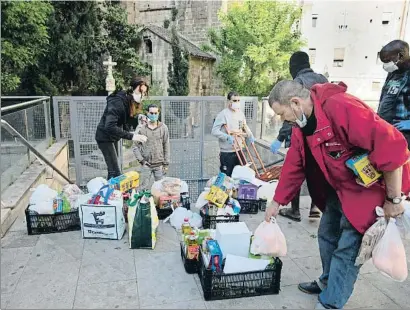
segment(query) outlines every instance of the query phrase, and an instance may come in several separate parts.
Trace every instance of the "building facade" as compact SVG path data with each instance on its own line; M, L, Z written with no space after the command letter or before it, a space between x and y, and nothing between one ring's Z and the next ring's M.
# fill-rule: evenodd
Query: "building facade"
M383 68L379 58L378 53L383 46L394 39L410 39L408 16L408 0L374 1L326 1L314 0L301 2L303 13L300 27L303 37L307 43L305 50L310 56L312 68L316 71L328 75L329 81L336 82L343 81L348 87L348 92L368 102L376 109L382 86L387 75Z

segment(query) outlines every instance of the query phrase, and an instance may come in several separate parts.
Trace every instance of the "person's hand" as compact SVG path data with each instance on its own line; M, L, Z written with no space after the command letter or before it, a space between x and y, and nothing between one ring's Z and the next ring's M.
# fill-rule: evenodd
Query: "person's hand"
M410 120L401 120L403 121L394 120L395 124L393 126L397 128L400 131L410 131Z
M384 209L384 213L386 218L389 218L393 217L394 218L404 213L404 207L402 203L398 204L394 204L388 201L385 201L383 208Z
M141 166L143 166L150 167L151 165L145 160L141 160L143 161L140 161Z
M134 142L145 143L147 141L147 137L143 135L138 134L134 134L132 139Z
M167 165L163 165L163 174L166 175L169 169L169 166Z
M276 201L272 200L272 201L268 207L266 208L265 215L265 221L270 222L272 217L276 217L278 213L279 209L279 205Z
M251 135L248 139L249 143L252 144L255 142L255 138L252 136Z
M278 151L282 144L283 143L278 140L276 140L274 141L273 142L270 147L272 153L277 154Z
M227 142L231 145L235 144L234 143L234 139L231 135L227 135Z

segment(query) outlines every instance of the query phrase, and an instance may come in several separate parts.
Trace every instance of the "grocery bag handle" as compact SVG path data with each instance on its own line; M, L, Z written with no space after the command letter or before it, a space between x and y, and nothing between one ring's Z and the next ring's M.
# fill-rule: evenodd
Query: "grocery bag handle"
M109 184L102 186L96 195L92 198L91 203L91 204L95 204L95 202L98 196L102 197L104 202L104 204L108 204L109 197L110 197L114 190ZM105 189L107 188L106 194L104 196L103 190Z
M150 191L141 191L143 192L139 192L135 193L133 202L128 203L128 206L132 207L136 206L136 205L143 196L145 196L150 197L151 195ZM131 202L131 197L130 200Z

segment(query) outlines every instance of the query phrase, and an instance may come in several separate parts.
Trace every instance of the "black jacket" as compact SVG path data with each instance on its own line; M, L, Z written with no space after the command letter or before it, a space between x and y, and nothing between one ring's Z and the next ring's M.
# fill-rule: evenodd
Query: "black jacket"
M314 84L321 84L328 83L327 78L321 74L317 74L311 68L307 68L299 71L297 75L294 80L295 81L301 84L306 88L310 90ZM289 147L290 143L290 138L292 131L292 124L286 121L284 121L283 125L279 132L277 139L281 142L285 141L285 147Z
M104 111L100 121L97 127L95 138L97 142L116 142L122 139L132 140L134 134L125 130L130 119L130 110L129 106L130 102L125 91L121 91L107 97L107 105Z

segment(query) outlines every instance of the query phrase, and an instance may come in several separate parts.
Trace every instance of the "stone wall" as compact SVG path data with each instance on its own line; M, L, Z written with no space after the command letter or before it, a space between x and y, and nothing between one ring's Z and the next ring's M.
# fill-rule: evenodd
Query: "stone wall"
M211 83L212 79L212 68L214 61L193 57L189 57L189 91L190 89L189 96L208 96L212 95Z
M163 95L167 95L168 83L168 64L172 62L172 49L170 44L148 30L144 30L143 33L143 38L151 40L152 44L152 53L149 53L149 50L145 42L143 42L139 52L142 61L148 63L151 67L152 71L152 75L151 77L153 82L157 82L159 86L163 91Z

